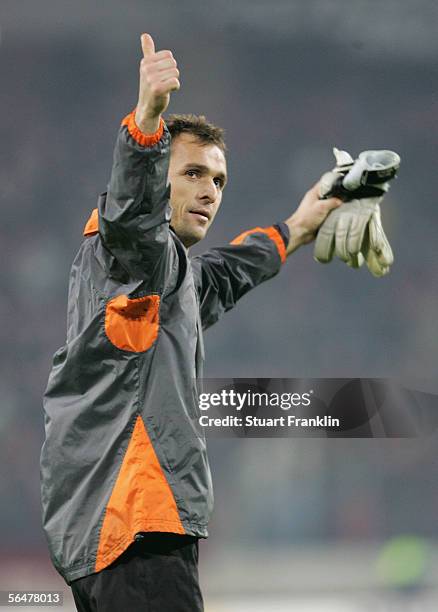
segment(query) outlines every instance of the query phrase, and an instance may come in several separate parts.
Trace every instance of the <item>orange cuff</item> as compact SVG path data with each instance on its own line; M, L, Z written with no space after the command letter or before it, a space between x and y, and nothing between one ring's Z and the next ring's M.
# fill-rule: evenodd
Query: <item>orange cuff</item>
M279 232L275 227L272 226L267 228L263 228L257 227L253 229L244 232L232 240L230 244L235 245L241 244L245 239L248 235L256 233L263 233L267 235L275 244L279 254L282 263L286 262L286 248L283 240Z
M135 122L135 113L136 109L135 109L130 113L123 119L121 124L122 126L126 125L129 133L136 142L142 146L146 147L150 147L158 143L162 137L164 128L164 121L160 116L160 124L158 130L153 134L144 134L138 127Z
M96 234L98 231L98 210L96 207L92 212L85 226L83 233L84 236L88 236Z

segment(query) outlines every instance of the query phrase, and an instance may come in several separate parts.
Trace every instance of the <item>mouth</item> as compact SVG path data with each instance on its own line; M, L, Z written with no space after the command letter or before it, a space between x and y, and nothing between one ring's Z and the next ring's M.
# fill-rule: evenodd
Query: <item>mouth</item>
M200 220L207 222L210 220L211 216L210 212L205 210L197 209L195 209L188 212L191 212L189 213L195 216Z

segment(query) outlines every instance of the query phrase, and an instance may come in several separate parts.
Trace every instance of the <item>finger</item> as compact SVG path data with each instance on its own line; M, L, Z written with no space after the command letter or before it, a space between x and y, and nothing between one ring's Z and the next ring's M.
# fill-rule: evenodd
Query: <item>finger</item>
M155 47L154 42L151 36L147 33L143 33L141 36L141 43L143 55L146 58L151 56L154 55L155 51Z
M171 79L179 79L179 70L175 68L170 70L169 70L158 73L159 82L162 84L170 80Z
M314 252L314 258L321 263L327 263L331 261L333 256L335 244L335 223L332 223L330 217L320 227L316 238Z
M349 164L354 162L353 158L352 157L348 152L344 150L340 150L335 147L333 149L333 153L335 157L336 161L336 166L344 166L345 164Z
M345 202L339 198L327 198L327 200L321 200L321 201L328 210L332 210L333 208L337 208L342 204Z
M336 208L337 208L343 204L343 200L339 198L335 197L331 197L323 200L319 200L320 202L324 207L327 211L327 213Z
M393 257L392 250L382 229L384 240L376 240L375 232L376 232L374 216L373 216L369 224L362 251L366 259L368 270L376 277L380 277L386 275L389 271L394 259Z
M366 218L362 216L357 216L353 218L348 237L347 245L347 249L350 255L356 255L360 252L364 238L367 225Z
M173 77L161 82L160 86L163 90L168 92L171 91L175 91L180 89L180 82L178 78L174 77Z
M155 58L157 58L159 60L164 59L173 58L173 56L172 51L168 50L162 50L155 53Z
M337 180L339 175L332 171L330 171L323 174L320 179L318 183L319 188L318 191L318 197L323 197L329 194Z
M392 265L394 258L392 250L383 228L378 219L373 215L369 224L370 242L370 246L376 255L377 258L381 265L386 266Z
M360 268L363 264L365 260L362 254L363 253L359 253L356 255L351 256L347 264L351 267L355 269Z
M347 262L349 259L349 254L347 248L347 241L350 227L351 223L351 219L349 215L344 215L339 218L336 228L335 241L335 253L342 261Z
M180 88L179 72L176 68L175 70L164 72L154 79L154 83L153 87L154 91L158 94L167 93L172 90Z
M380 262L377 257L375 252L371 249L368 253L366 258L367 266L371 273L376 277L380 277L386 275L390 270L390 266L385 265Z
M168 59L163 59L160 61L153 61L153 62L149 64L149 72L154 73L169 69L176 68L176 61L173 59L166 58Z

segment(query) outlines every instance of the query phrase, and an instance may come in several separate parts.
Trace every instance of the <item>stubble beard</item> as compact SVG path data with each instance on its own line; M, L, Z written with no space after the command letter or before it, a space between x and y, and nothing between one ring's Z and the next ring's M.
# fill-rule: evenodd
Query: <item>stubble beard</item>
M185 224L181 219L180 222L176 222L176 224L172 226L175 232L186 248L190 247L202 240L206 236L207 229L197 228L194 225L187 222Z

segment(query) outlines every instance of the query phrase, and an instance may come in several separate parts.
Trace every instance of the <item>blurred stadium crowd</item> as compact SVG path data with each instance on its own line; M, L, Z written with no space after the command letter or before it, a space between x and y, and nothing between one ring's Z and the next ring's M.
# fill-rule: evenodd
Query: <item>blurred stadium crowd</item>
M438 354L436 244L438 176L436 172L437 78L436 3L385 3L384 11L370 12L362 1L355 2L249 2L159 3L132 1L126 11L114 0L97 10L86 3L16 3L6 0L1 12L2 126L0 173L2 221L0 225L1 262L0 329L1 344L0 475L1 563L10 555L46 554L40 523L38 460L43 434L41 399L54 351L64 343L68 269L81 240L82 228L108 178L115 135L120 120L136 103L140 31L149 30L162 48L171 48L180 65L182 88L172 101L171 112L200 112L226 129L230 180L215 227L200 250L228 241L244 229L285 219L295 207L304 191L333 163L331 147L345 148L354 154L373 147L397 150L402 159L400 174L383 205L384 224L395 251L396 262L389 277L376 281L365 270L353 271L337 262L324 266L313 262L311 247L296 252L276 279L259 288L206 335L208 377L383 377L435 379ZM438 538L437 436L424 440L216 440L209 445L217 498L211 540L205 547L207 557L227 550L227 546L276 548L345 542L380 542L399 533L413 533L431 542Z

